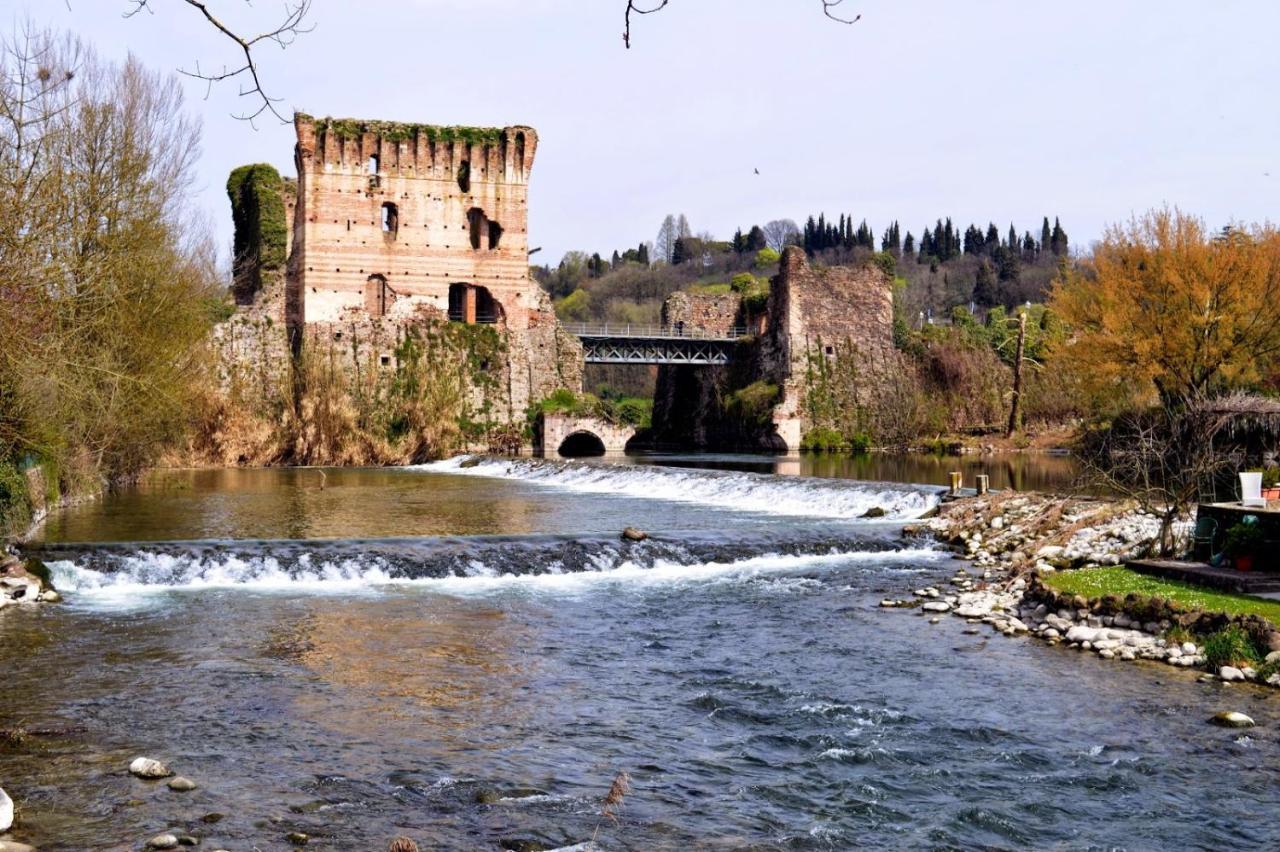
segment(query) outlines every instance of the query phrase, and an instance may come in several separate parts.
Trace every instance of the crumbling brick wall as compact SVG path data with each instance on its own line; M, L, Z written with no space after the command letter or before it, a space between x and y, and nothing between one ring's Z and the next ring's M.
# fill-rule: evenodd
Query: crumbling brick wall
M850 394L872 403L878 385L889 380L896 361L892 338L893 311L891 281L877 266L813 268L799 248L788 248L770 288L763 333L740 343L728 367L662 367L659 372L652 429L647 438L652 445L797 451L804 434L815 425L807 401L813 385L814 365L820 359L846 358L859 365ZM721 331L744 324L739 295L699 296L682 293L673 295L663 307L666 320L684 320L693 328ZM758 392L776 387L778 401L769 419L743 419L734 409L734 395L754 384Z

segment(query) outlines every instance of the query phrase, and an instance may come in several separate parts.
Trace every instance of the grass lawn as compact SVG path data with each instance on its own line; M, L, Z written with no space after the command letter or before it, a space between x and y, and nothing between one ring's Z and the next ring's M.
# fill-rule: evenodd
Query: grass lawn
M1149 596L1159 595L1189 607L1194 607L1211 612L1221 612L1233 615L1259 614L1280 626L1280 601L1220 592L1177 581L1161 579L1141 574L1123 567L1103 567L1057 572L1044 577L1046 584L1061 592L1095 598L1110 594L1122 597L1131 593Z

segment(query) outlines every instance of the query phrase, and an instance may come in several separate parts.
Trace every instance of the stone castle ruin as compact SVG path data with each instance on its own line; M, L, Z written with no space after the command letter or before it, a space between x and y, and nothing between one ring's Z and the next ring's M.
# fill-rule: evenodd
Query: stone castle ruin
M283 184L274 199L252 172L273 169L256 165L237 170L228 186L237 216L236 265L233 291L241 319L227 336L233 362L285 363L306 345L332 350L349 370L393 369L408 328L433 321L490 329L499 339L491 354L470 367L484 375L471 377L472 410L492 423L519 421L529 405L561 387L581 387L582 355L576 339L560 330L549 298L530 277L528 267L528 188L539 139L530 127L472 128L295 116L297 179ZM285 219L284 233L276 234L278 215Z
M227 183L236 227L233 287L235 311L218 330L224 385L242 397L278 400L295 366L320 357L324 371L354 377L354 388L393 384L424 334L449 343L430 370L457 370L466 400L459 424L473 449L501 433L504 448L524 436L528 409L561 389L581 393L585 363L646 363L659 366L652 430L636 439L651 446L798 450L806 430L838 421L841 411L863 405L893 363L891 286L877 267L812 268L798 249L787 249L766 296L675 294L664 308L665 331L649 338L570 334L558 323L549 295L531 278L528 265L528 188L539 139L531 127L475 128L297 116L296 179L284 179L268 164L236 168ZM629 438L601 421L594 430L575 421L572 434L588 432L603 446L624 445ZM533 429L534 437L558 434L555 429Z

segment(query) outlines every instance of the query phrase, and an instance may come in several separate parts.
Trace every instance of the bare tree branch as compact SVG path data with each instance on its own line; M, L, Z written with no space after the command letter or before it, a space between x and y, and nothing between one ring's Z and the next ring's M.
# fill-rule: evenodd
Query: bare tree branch
M630 49L631 23L631 17L633 13L640 15L647 15L659 11L664 8L669 4L669 0L660 0L659 5L648 9L642 9L636 6L636 0L628 0L625 12L625 24L623 38L626 49Z
M210 85L237 77L245 78L238 95L261 101L251 112L235 115L237 119L251 122L268 111L283 124L289 120L276 108L281 99L269 96L264 88L254 50L264 42L273 42L283 50L290 46L299 35L309 32L313 27L303 26L311 8L312 0L286 0L285 16L281 23L273 29L254 36L242 36L213 14L205 0L181 0L197 11L220 33L235 43L243 54L243 64L231 67L224 66L220 72L209 73L203 72L197 62L194 71L179 69L185 75L206 81ZM153 0L127 0L134 7L124 14L127 19L142 11L153 12Z
M632 14L645 15L652 14L666 8L671 0L653 0L656 4L649 8L642 8L638 5L639 0L627 0L624 18L625 22L623 37L626 48L631 49L631 34ZM839 23L851 25L858 22L863 17L859 13L852 18L845 18L838 15L835 10L843 4L846 0L821 0L824 15L828 18Z
M835 14L834 9L842 4L845 0L822 0L824 15L834 21L845 24L851 25L859 21L862 18L860 13L851 19L842 18Z

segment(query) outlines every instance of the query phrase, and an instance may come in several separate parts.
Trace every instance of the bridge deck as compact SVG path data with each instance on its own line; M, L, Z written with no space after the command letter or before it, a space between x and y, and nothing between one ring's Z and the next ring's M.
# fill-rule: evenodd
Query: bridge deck
M746 335L746 329L736 327L719 332L673 326L644 326L625 324L566 324L565 328L582 340L586 363L623 364L693 365L715 366L730 363L737 340Z

